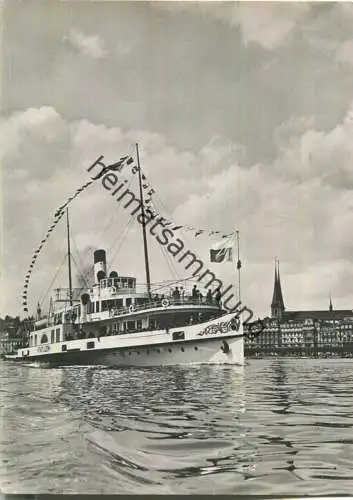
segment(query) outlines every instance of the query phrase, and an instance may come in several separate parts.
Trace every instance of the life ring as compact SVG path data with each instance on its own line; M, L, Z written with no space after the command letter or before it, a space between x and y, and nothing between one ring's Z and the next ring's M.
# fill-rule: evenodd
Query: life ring
M232 330L238 331L240 327L240 321L238 317L233 317L230 321L229 325Z
M169 303L170 304L168 299L163 299L161 303L164 308L165 308L169 307Z
M134 312L135 308L133 304L132 303L129 307L129 312L132 313Z

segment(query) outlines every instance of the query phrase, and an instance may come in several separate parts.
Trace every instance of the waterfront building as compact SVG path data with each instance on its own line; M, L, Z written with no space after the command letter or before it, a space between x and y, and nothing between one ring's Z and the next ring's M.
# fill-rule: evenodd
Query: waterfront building
M353 310L335 310L330 297L328 310L286 311L283 296L278 262L275 263L275 270L274 285L271 306L271 316L263 319L266 326L264 331L257 337L245 339L245 349L248 355L274 354L325 355L336 353L353 353Z
M19 334L17 336L17 331L15 336L13 336L11 332L7 331L3 331L1 332L0 333L0 355L5 354L12 353L10 352L16 351L15 350L21 342L22 338Z

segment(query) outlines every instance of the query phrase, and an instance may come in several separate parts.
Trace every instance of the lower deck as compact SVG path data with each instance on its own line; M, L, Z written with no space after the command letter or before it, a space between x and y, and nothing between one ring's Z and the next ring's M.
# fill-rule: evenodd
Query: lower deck
M170 330L149 331L128 334L102 337L96 337L92 339L79 339L52 344L48 343L26 348L19 349L16 355L7 357L7 359L53 362L63 364L91 363L100 363L99 359L103 359L103 365L107 359L114 364L123 365L129 365L133 359L142 356L147 359L152 359L160 357L174 359L179 364L185 357L187 351L187 357L194 360L207 359L219 351L224 354L230 354L227 345L228 341L236 339L241 348L236 353L237 361L242 365L243 353L243 342L242 327L238 318L233 314L228 314L219 318L197 325L191 325L182 329L174 328ZM212 353L207 353L204 349L206 345L212 345Z

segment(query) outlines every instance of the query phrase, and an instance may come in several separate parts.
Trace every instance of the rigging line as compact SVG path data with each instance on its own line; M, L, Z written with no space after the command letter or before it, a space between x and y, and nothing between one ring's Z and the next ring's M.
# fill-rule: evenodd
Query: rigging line
M135 216L131 216L129 221L126 225L124 230L122 234L120 234L114 244L115 247L115 245L119 239L121 240L113 256L110 260L108 264L108 268L109 270L112 266L116 257L122 246L124 242L125 238L125 237L128 233L132 225Z
M66 255L65 255L63 260L58 269L54 277L46 291L42 296L42 297L39 302L39 303L41 306L43 302L48 295L49 290L51 289L54 282L58 275L66 260Z
M88 265L89 264L85 265L84 264L80 258L80 263L84 271L86 268L85 275L82 274L82 277L84 277L84 280L87 284L86 278L88 278L94 268L94 264ZM121 206L119 203L116 211L114 211L112 216L109 220L107 224L101 233L100 238L104 238L103 237L112 221L116 217ZM112 251L114 247L117 243L119 241L120 237L123 237L127 228L126 226L122 233L119 234L113 243L108 250ZM129 189L133 180L133 176L127 186L128 190ZM116 253L113 258L109 264L108 263L108 267L109 269L111 265L116 255ZM75 248L78 253L78 249L74 239ZM132 218L131 217L129 222L131 222Z
M121 203L118 203L118 205L117 209L113 211L112 215L103 229L100 235L100 239L104 239L103 238L112 222L113 222L114 218L117 217L117 216L122 205ZM130 181L126 186L127 189L130 189L130 187L133 181L133 177L131 177Z
M84 287L81 286L76 288L82 289L85 288L89 288L89 287L86 280L84 275L83 274L79 269L75 259L73 255L71 255L71 257L75 265L76 269L78 272L79 276L84 282L86 286Z
M57 209L54 215L51 226L48 229L46 234L42 240L38 248L33 252L31 263L28 269L26 274L22 292L23 302L23 311L28 313L27 293L27 289L29 285L31 276L37 259L44 245L50 236L55 227L63 216L64 214L64 209L81 193L88 187L92 185L96 179L91 179L83 185L77 189L70 197L66 199L65 203ZM123 159L125 160L127 157Z
M127 226L126 225L124 229L124 230L118 234L116 238L112 244L111 244L109 249L110 253L112 253L115 246L118 242L120 238L124 237L124 236L126 229ZM127 189L129 189L133 180L133 178L132 178L127 186ZM130 216L130 218L128 222L127 221L127 225L131 222L134 216ZM108 267L110 267L113 259L111 259L111 262L110 262ZM119 209L121 205L119 202L118 209L119 211ZM118 211L116 213L117 214Z
M169 251L164 251L164 248L160 245L159 244L161 252L163 255L167 263L169 268L171 271L172 276L178 280L179 278L180 280L180 274L179 274L175 265L173 259L169 253L167 252Z
M77 253L78 261L78 265L76 261L75 264L76 268L78 272L78 273L83 280L86 281L86 277L84 276L86 265L85 267L81 258L81 255L78 249L75 238L72 236L71 235L71 239L73 243L74 248ZM73 260L74 260L74 257L72 253L71 255ZM80 265L81 269L79 269L79 267Z
M121 206L120 202L116 211L113 211L112 215L108 221L108 222L102 230L100 235L100 239L104 239L103 238L108 228L111 224L113 220L117 215ZM131 145L127 148L127 150L126 154L129 156L133 156L134 152L134 147L135 146ZM130 182L127 185L127 189L129 189L134 178L135 177L131 174Z
M162 247L159 244L158 246L160 247L160 251L165 259L165 260L170 271L172 276L174 275L175 276L178 278L180 277L177 275L175 270L172 264L169 259L170 259L170 256L166 253L164 252Z
M159 196L157 192L155 194L163 210L168 218L174 223L175 223L174 219L171 215ZM185 240L186 241L189 247L189 248L193 249L193 245L185 233L182 229L179 229L178 231L173 234L176 234L177 236L178 232L182 234L183 240ZM170 226L165 226L168 227Z

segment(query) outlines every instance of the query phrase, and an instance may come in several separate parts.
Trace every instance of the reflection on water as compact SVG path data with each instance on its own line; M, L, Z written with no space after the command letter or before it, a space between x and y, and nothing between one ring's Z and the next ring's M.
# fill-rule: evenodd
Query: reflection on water
M5 364L0 365L0 374L5 381L0 394L3 411L3 427L1 449L1 489L7 492L104 493L191 493L308 494L351 493L353 485L352 380L353 363L349 360L279 360L253 360L242 370L226 367L174 367L112 370L99 367L70 367L58 369L46 369Z

